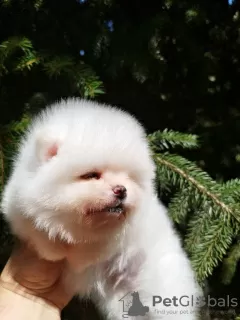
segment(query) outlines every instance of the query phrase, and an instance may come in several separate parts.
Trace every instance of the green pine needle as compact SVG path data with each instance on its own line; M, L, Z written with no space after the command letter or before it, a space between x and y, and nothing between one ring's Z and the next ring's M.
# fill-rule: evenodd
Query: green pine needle
M50 78L59 76L62 74L67 74L72 73L75 66L75 62L74 61L71 57L67 56L56 56L44 62L43 65L45 72L47 73Z
M211 274L216 266L222 261L234 238L239 231L240 221L240 211L239 204L234 201L233 192L239 184L239 180L234 180L223 185L219 184L215 181L205 172L196 166L195 164L180 156L167 153L153 154L157 167L157 179L161 185L161 180L170 182L171 185L179 190L171 200L169 206L169 214L176 223L185 223L187 215L189 219L187 227L187 234L185 240L185 247L191 258L192 264L197 275L198 280L201 282Z
M198 137L196 135L190 134L181 133L176 131L166 129L162 131L157 131L152 134L148 135L149 141L154 150L159 151L165 150L171 148L177 147L179 146L185 149L194 149L199 147Z
M28 38L24 37L11 37L7 40L3 41L0 45L0 57L1 61L5 60L7 58L11 55L18 49L19 49L25 53L28 53L32 51L33 49L32 43Z
M223 284L227 285L231 283L232 280L237 269L237 265L240 259L240 241L237 242L237 243L233 245L227 256L223 261L222 272L222 280Z

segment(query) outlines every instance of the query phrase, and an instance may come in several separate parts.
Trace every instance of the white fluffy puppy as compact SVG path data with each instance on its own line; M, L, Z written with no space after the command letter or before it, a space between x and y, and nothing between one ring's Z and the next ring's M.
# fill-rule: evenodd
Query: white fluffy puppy
M177 319L192 320L197 318L197 309L192 301L199 293L190 264L183 250L165 209L156 196L154 188L155 169L150 153L144 129L132 116L118 109L79 99L70 99L52 105L39 115L33 122L21 144L18 155L15 160L12 174L4 190L2 205L3 211L14 232L19 238L27 241L33 245L41 257L51 260L66 259L66 266L63 280L67 289L81 296L91 295L110 320L140 315L145 319ZM122 298L128 299L128 293L133 302L129 312L123 307Z

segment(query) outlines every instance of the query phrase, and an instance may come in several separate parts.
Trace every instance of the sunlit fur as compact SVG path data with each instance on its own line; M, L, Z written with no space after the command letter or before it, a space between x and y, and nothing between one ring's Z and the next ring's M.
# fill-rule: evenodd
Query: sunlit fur
M67 289L82 296L91 294L96 302L110 320L121 319L123 314L122 305L118 300L129 291L138 291L144 304L151 306L153 295L160 295L166 298L183 295L200 294L189 262L183 250L165 209L157 198L154 188L155 168L150 153L144 129L135 118L119 109L84 100L70 99L51 105L34 120L21 144L18 155L15 160L12 173L3 193L2 209L15 234L32 244L41 256L50 260L67 259L63 280ZM127 195L123 203L124 212L120 213L109 212L103 208L116 205L116 198L112 189L118 185L123 185L127 190ZM190 306L187 314L164 315L161 319L196 319L196 313L190 313ZM96 178L85 179L85 174L96 172L100 175ZM155 319L156 313L150 309L145 319Z

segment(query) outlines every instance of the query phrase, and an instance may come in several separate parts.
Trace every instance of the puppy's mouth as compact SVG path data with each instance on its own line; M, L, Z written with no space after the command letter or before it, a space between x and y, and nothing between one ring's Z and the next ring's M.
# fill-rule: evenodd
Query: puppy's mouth
M88 212L94 214L99 213L107 213L121 215L121 214L125 215L126 211L126 209L122 201L118 201L113 204L104 206L100 209L93 209Z
M122 202L121 204L114 206L108 206L103 209L103 211L106 211L112 213L116 213L121 214L125 212Z

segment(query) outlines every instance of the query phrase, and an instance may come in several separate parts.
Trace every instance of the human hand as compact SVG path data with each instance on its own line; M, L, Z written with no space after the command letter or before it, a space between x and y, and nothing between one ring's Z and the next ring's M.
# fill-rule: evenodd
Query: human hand
M60 310L66 306L72 297L70 293L66 292L61 281L61 277L64 264L64 260L55 262L40 259L34 250L25 244L21 244L12 254L1 275L1 285L6 288L14 292L27 297L33 300L37 298L43 299L47 303L55 306Z

